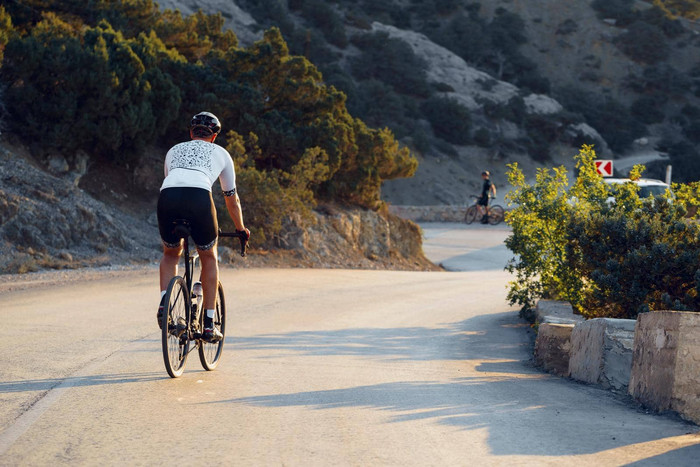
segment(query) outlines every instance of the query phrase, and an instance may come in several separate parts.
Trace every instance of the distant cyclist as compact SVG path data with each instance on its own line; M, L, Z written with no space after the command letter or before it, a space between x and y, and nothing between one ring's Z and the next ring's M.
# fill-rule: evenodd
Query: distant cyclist
M201 261L201 279L203 291L204 327L202 339L214 343L222 338L221 332L213 325L219 274L217 252L218 223L211 190L215 181L219 179L228 212L237 230L245 233L248 238L251 232L244 225L240 200L236 190L234 166L229 153L214 142L221 129L221 124L216 116L208 112L202 112L195 115L190 122L190 141L177 144L168 151L164 165L165 176L158 199L157 212L160 235L163 243L163 256L160 263L160 281L161 301L158 312L158 321L160 325L164 305L163 301L169 281L177 274L177 267L182 250L182 241L173 233L174 221L182 219L189 222L191 233Z
M481 175L483 182L481 196L477 202L477 206L482 216L481 221L482 224L488 224L488 210L489 198L496 198L496 189L495 185L491 182L490 177L489 171L483 171Z

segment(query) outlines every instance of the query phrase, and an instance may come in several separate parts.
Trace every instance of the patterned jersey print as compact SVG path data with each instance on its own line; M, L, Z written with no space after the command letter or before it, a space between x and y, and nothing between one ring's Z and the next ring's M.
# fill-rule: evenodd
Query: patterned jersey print
M215 148L212 144L201 141L192 141L187 144L180 144L174 147L172 153L172 158L170 162L169 171L178 168L199 170L209 175L214 175L212 172L212 154Z

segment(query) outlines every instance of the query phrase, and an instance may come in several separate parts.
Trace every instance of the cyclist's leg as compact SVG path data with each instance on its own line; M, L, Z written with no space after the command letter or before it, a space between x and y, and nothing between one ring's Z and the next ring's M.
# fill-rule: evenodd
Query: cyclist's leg
M215 323L216 311L216 295L219 282L218 279L219 273L218 266L216 244L208 249L200 249L198 248L201 266L201 279L203 291L203 307L204 311L203 320L203 330L202 339L206 342L214 343L223 339L223 335L217 327Z
M177 269L180 255L182 254L182 245L181 243L174 247L170 244L166 245L164 242L163 247L163 255L160 264L160 290L162 291L166 290L170 281L177 273Z
M197 194L201 208L197 212L193 223L192 236L198 251L201 267L200 281L202 282L203 294L204 324L204 340L215 340L221 337L217 330L213 330L212 321L216 306L216 296L218 284L217 238L218 226L215 207L210 192L206 192Z
M160 235L163 245L163 254L160 265L160 279L159 283L161 292L165 291L172 277L177 274L177 266L182 249L182 241L172 232L173 222L180 217L180 210L182 193L182 189L178 188L166 188L160 192L157 207L157 215Z
M201 266L201 272L200 281L202 282L203 294L203 309L214 309L216 305L216 294L218 283L218 279L219 273L217 257L217 249L215 244L213 247L207 250L202 249L198 249Z

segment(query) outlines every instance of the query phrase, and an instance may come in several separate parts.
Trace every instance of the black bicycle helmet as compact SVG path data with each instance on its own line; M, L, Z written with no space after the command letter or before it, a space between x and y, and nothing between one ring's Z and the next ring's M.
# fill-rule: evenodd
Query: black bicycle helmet
M190 124L190 128L196 136L200 136L204 137L219 133L221 129L221 124L218 118L210 112L200 112L192 117Z

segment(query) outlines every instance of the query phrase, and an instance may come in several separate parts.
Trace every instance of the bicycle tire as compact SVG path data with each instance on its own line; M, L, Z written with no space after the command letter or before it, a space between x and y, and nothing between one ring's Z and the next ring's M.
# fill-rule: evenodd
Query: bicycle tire
M475 205L471 205L473 206L468 207L465 214L465 222L466 224L470 224L474 222L476 220L478 213L477 207Z
M494 205L489 208L489 215L488 220L490 225L496 225L503 221L504 217L504 209L499 205Z
M171 279L167 289L164 302L166 307L163 314L161 324L163 357L166 370L171 378L177 378L183 373L190 346L187 318L189 309L191 305L188 291L184 280L180 275Z
M199 347L199 357L203 368L208 371L214 370L219 364L223 350L225 337L226 311L224 293L222 284L218 283L217 296L214 323L219 329L223 336L221 340L215 343L210 343L200 340ZM200 329L203 329L203 321L204 311L200 315Z

